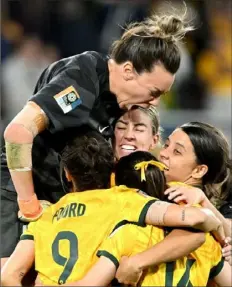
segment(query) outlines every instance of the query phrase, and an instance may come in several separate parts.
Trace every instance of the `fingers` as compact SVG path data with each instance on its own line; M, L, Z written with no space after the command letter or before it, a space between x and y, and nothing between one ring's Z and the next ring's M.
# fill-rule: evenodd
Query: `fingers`
M172 187L171 187L165 190L164 194L167 195L177 190L178 189L180 188L178 186L174 186Z
M185 195L182 195L178 196L172 200L173 202L178 203L187 203L187 197Z
M225 243L228 244L232 245L232 238L230 237L226 237L225 239Z
M225 257L225 258L229 256L232 256L232 246L230 245L226 245L228 246L223 247L222 252L223 257Z
M171 193L169 193L168 198L169 200L173 200L178 196L183 196L183 193L181 191L177 190L175 191L174 191Z

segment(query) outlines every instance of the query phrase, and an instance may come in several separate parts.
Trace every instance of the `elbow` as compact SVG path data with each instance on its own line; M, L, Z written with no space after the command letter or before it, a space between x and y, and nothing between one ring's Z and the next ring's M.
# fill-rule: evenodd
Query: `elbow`
M196 233L196 240L195 241L198 246L197 248L198 248L204 244L206 240L206 234L202 232L198 232L200 233Z
M14 122L11 122L6 128L4 132L4 139L6 142L17 143L28 143L33 141L33 136L31 132L22 124Z
M10 123L6 128L3 135L5 141L10 141L14 135L15 129L16 129L14 124Z

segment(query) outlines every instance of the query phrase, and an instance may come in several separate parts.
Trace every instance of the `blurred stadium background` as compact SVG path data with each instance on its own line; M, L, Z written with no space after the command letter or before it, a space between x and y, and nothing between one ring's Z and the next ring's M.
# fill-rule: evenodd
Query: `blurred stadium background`
M130 21L139 21L151 14L152 11L157 11L183 8L183 1L175 0L130 0L126 1L114 0L95 0L89 1L69 0L1 0L1 71L2 75L1 96L1 111L2 117L1 134L7 124L22 107L32 94L37 80L43 70L46 66L62 57L67 57L88 50L94 50L106 53L112 41L119 37L122 32L121 26ZM188 35L182 46L182 60L181 67L176 77L176 82L170 94L164 97L160 109L161 123L167 134L176 126L191 120L199 120L208 122L222 129L231 143L231 28L232 0L186 0L189 16L198 29Z

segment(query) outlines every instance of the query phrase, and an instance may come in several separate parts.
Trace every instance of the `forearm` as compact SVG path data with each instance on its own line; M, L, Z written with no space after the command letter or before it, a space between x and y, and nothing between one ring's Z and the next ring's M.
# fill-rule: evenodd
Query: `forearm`
M1 279L1 286L12 286L10 287L15 286L22 286L21 280L17 279L19 278L14 278L10 277L6 279L2 278Z
M95 265L92 266L92 267L85 276L81 280L74 282L65 284L64 286L108 286L115 276L116 271L116 267L112 261L107 258L103 256L102 255Z
M7 262L4 265L1 270L1 281L4 287L5 286L22 286L21 282L25 275L30 269L34 263L35 255L34 245L34 241L30 240L21 240L17 245L14 251L11 255Z
M32 149L33 135L23 126L17 123L12 123L6 130L4 136L6 143L6 150L7 164L17 193L18 193L19 197L26 200L30 198L34 193L33 181L32 176Z
M143 270L149 267L154 265L158 265L167 262L174 261L181 257L185 256L201 246L205 241L205 233L194 233L184 230L175 229L163 240L151 248L145 251L134 256L133 260L137 263L140 269Z
M209 200L209 199L205 197L204 201L202 202L202 206L206 208L207 208L212 211L217 218L221 221L225 232L226 237L232 237L232 234L231 225L228 219L225 218L216 208Z
M151 225L158 226L181 227L193 227L196 223L202 222L202 212L201 212L194 207L190 207L180 206L162 201L156 201L156 202L152 204L148 210L145 220L146 224ZM204 215L203 213L203 217L204 219Z
M18 196L20 209L25 216L27 213L32 215L39 213L39 203L35 195L33 182L32 171L32 151L33 141L35 136L46 128L47 123L47 119L45 115L39 107L34 103L28 103L24 108L13 120L8 126L4 133L4 137L6 144L6 151L7 163L12 179L14 185ZM23 204L26 203L25 209ZM32 210L29 209L31 204Z
M192 207L180 206L161 201L157 201L151 205L147 213L145 221L147 224L157 226L157 225L161 226L178 227L192 227L200 229L206 231L216 230L220 222L213 214L211 211L205 212L209 210L201 209L196 207Z

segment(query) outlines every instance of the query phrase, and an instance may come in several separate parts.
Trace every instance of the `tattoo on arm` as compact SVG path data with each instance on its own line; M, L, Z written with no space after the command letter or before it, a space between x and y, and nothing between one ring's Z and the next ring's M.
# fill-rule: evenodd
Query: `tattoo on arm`
M183 209L182 212L182 221L185 221L185 209Z
M20 272L19 275L20 280L22 280L25 274L24 272Z

